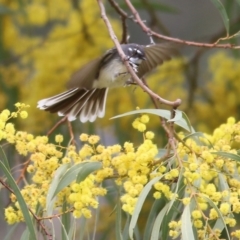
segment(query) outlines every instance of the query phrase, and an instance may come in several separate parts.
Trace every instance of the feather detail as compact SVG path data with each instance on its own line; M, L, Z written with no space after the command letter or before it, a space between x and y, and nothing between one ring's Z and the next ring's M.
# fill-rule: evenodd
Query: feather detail
M87 89L82 89L74 88L50 98L44 99L39 101L37 108L48 111L52 113L57 112L59 116L68 116L68 121L72 121L79 117L81 122L86 122L88 121L93 122L98 117L102 118L105 114L105 109L106 101L108 90L107 88L86 90Z

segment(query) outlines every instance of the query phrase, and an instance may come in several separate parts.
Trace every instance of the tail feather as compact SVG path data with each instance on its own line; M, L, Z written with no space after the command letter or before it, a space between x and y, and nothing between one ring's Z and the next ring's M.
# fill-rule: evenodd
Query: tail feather
M105 114L106 96L107 98L108 88L98 89L92 89L90 90L74 88L65 92L49 98L38 101L38 108L48 111L53 113L57 111L60 116L68 116L68 121L72 121L79 117L81 122L86 122L88 121L93 122L98 117L102 118Z

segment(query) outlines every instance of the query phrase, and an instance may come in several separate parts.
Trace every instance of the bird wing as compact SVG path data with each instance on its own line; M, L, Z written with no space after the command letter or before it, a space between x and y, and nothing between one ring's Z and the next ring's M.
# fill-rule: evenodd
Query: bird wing
M95 80L97 80L99 73L100 69L111 60L112 57L117 54L117 49L113 48L109 50L101 57L97 58L93 60L81 67L81 69L74 73L67 84L68 89L75 88L87 89L89 90L93 88L94 79Z
M172 56L177 54L176 46L173 44L165 43L160 44L150 45L144 46L144 49L146 60L142 62L138 68L138 70L137 74L140 78L144 76L145 74L149 72L162 63L167 60L170 60Z
M97 77L97 76L102 58L101 57L91 61L85 65L79 70L72 75L68 83L67 82L67 86L69 89L73 88L77 88L92 89L92 86L94 81Z

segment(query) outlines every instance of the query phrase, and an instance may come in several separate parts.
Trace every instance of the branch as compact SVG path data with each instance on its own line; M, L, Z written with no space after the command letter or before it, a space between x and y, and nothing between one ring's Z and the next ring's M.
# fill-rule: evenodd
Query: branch
M145 32L150 36L154 36L160 39L162 39L173 42L187 45L201 47L214 48L223 48L240 49L240 46L234 46L231 44L225 44L209 43L205 43L188 41L182 40L178 38L174 38L166 36L159 34L156 32L147 27L140 17L139 13L137 11L130 1L131 0L125 0L126 3L132 13L135 18L135 22L137 22L140 26L144 32Z
M110 4L120 16L122 21L122 38L120 42L121 42L121 44L127 43L128 41L127 29L127 25L126 22L127 18L131 18L124 10L120 8L118 4L113 0L108 0Z
M41 224L41 220L43 219L38 218L38 216L34 213L30 207L27 207L29 211L40 226L45 234L48 238L50 240L52 240L53 239L51 234L49 234L47 230L46 229L46 228L42 222ZM0 183L10 192L15 195L14 191L0 178Z
M181 101L180 99L176 99L176 100L172 102L162 98L155 93L146 86L145 85L139 78L131 66L129 65L128 60L128 59L124 53L118 40L114 32L110 22L107 17L106 14L106 13L102 0L97 0L101 12L101 16L103 19L108 29L109 33L110 36L115 45L118 52L128 71L135 82L146 92L152 97L156 99L160 102L167 105L174 107L172 108L176 108L181 105Z

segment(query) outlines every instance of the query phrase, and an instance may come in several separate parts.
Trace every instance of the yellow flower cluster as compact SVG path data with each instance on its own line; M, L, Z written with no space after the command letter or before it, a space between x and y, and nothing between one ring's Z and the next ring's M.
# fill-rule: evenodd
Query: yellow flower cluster
M180 221L176 222L178 221L170 221L168 225L170 229L169 234L170 237L175 238L178 236L179 236L181 228L182 222Z
M113 46L106 27L100 15L98 4L93 0L86 0L80 1L78 5L74 6L71 1L59 0L53 0L49 1L41 0L34 0L24 4L24 7L19 1L5 1L6 7L16 12L20 12L24 11L24 14L19 14L3 15L3 43L6 52L11 52L12 58L6 60L12 64L7 64L0 67L0 74L7 91L0 89L0 105L1 109L5 108L10 99L18 97L17 101L26 102L31 105L29 112L32 116L31 122L28 119L22 123L21 129L26 129L37 132L50 127L53 119L56 115L52 116L36 108L37 102L39 100L64 91L66 83L70 78L72 74L87 62L97 57ZM110 19L116 33L120 33L120 27L116 20ZM18 92L16 95L16 88Z
M215 129L212 135L206 135L203 137L192 137L178 144L178 153L182 160L184 172L183 171L184 183L187 188L187 192L190 196L182 199L183 204L187 205L191 202L191 198L194 197L196 205L196 209L192 211L193 224L198 232L199 239L204 239L203 231L211 233L209 229L204 227L205 225L203 221L208 217L211 221L220 218L219 214L216 208L218 208L222 215L226 224L230 227L234 227L236 225L236 221L232 215L240 212L240 190L239 192L240 183L239 179L240 175L238 170L240 165L237 161L233 160L229 154L238 154L236 150L236 146L239 146L240 128L240 122L237 122L233 117L229 117L226 123ZM214 208L207 203L212 200L216 207ZM221 151L225 153L225 155L221 155ZM216 235L221 234L216 231Z
M89 208L91 207L95 209L97 208L99 204L97 200L97 197L106 195L106 189L100 187L96 187L95 184L95 180L94 182L95 176L93 175L89 175L85 180L80 183L75 183L71 184L71 188L72 192L69 196L68 201L70 203L74 206L73 216L76 218L81 218L79 217L84 216L86 218L91 218L91 211Z
M137 148L130 142L125 142L122 146L118 144L107 146L101 145L99 136L82 134L78 137L84 144L79 150L73 145L65 147L61 145L64 141L64 136L59 134L55 136L56 144L50 143L47 136L34 136L26 132L16 130L10 119L18 116L24 119L28 115L25 109L26 105L17 103L17 111L11 113L7 108L0 113L0 133L1 139L14 144L18 153L23 155L30 154L30 162L26 170L32 175L32 182L22 188L21 192L27 204L33 211L39 203L44 211L46 206L46 197L55 172L62 164L69 163L69 166L85 163L97 162L101 163L101 168L90 174L82 181L78 183L74 181L64 188L57 196L55 203L56 208L62 207L64 201L68 203L69 210L72 209L74 218L84 217L91 218L93 209L99 208L99 196L106 196L107 190L101 186L105 179L115 179L116 184L122 186L124 191L120 199L122 203L122 209L129 214L133 213L140 194L147 183L156 177L162 176L161 180L153 185L153 198L158 199L162 198L178 202L183 208L192 203L191 220L200 240L207 236L210 240L212 235L221 236L221 231L217 229L212 229L208 222L222 218L229 228L234 228L237 223L234 214L240 214L240 164L231 157L237 157L236 146L239 146L240 132L240 123L232 117L228 118L227 122L214 130L213 135L194 135L184 138L184 133L179 135L182 139L177 146L175 154L170 160L163 161L155 159L158 152L157 146L153 143L154 133L146 130L146 125L149 121L149 116L145 114L141 115L134 120L133 127L143 133L143 141ZM12 224L24 220L15 195L11 194L12 205L5 209L5 216L7 223ZM174 219L169 224L169 236L176 237L181 233L181 222ZM237 238L240 231L232 229L231 235ZM144 124L145 129L139 129L138 124ZM184 189L184 194L179 193ZM176 181L179 189L176 189ZM179 194L184 197L181 200Z
M30 154L30 163L27 168L27 172L32 175L32 184L24 186L21 192L28 206L35 212L38 202L44 210L46 206L46 198L50 184L57 169L63 164L67 163L76 164L86 162L94 162L98 161L102 163L102 168L90 175L84 180L79 183L73 182L59 193L55 202L55 206L59 207L63 205L63 201L67 201L74 209L73 216L77 218L83 216L87 218L91 218L91 208L98 208L98 196L105 196L108 191L100 186L105 179L112 178L117 178L116 183L124 186L125 193L121 198L123 205L123 210L129 213L132 213L138 197L144 186L149 180L153 167L154 158L158 151L157 146L151 141L154 137L154 133L150 131L145 132L143 143L135 149L131 142L125 142L123 147L118 144L106 147L99 144L100 138L96 135L81 134L79 138L84 144L79 151L72 145L65 147L60 144L64 141L64 136L59 134L55 135L55 141L57 145L49 142L48 136L34 136L26 132L21 131L17 131L12 123L7 121L14 117L20 116L24 119L28 113L24 110L25 104L16 103L17 111L12 113L8 110L4 110L0 115L0 123L1 129L0 135L2 139L14 144L18 153L24 155ZM11 199L15 207L9 206L5 211L5 216L8 223L12 224L23 220L22 214L18 203L14 194L12 194ZM142 124L146 124L149 120L148 115L143 115L135 121L139 121L140 118ZM65 155L62 154L66 151Z
M196 100L193 104L192 115L188 115L192 118L191 119L198 123L198 129L205 132L209 132L211 131L223 122L224 122L227 117L233 115L239 118L239 107L240 101L239 97L240 91L240 86L239 82L240 76L240 60L225 51L218 51L211 55L208 61L208 69L209 75L205 74L206 77L201 84L197 92Z

